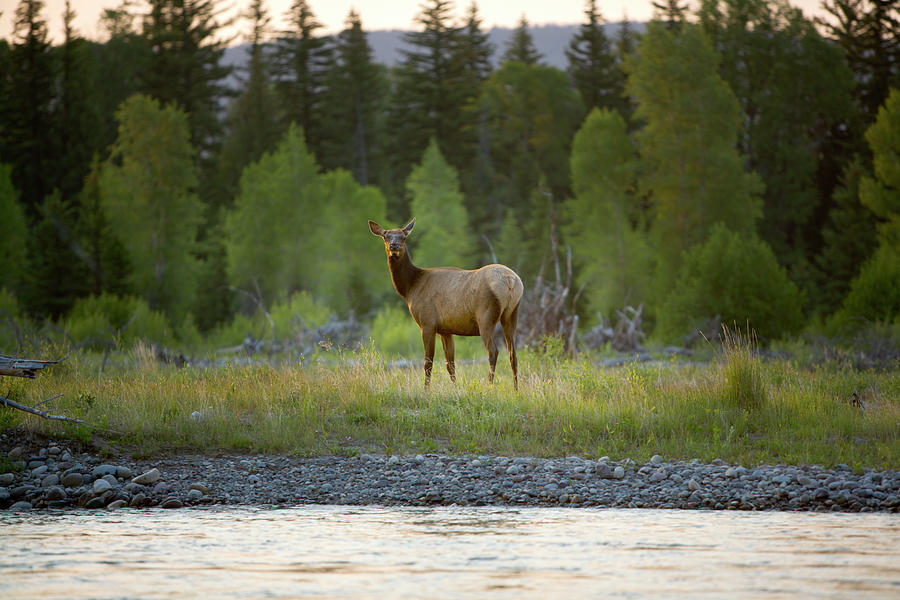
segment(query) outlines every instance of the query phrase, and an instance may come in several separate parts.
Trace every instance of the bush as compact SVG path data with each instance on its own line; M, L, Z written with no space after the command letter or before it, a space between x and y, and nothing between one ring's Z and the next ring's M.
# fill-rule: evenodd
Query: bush
M721 369L721 392L725 405L749 411L762 407L767 401L767 389L762 374L762 367L758 352L758 346L755 334L749 329L745 332L729 330L726 326L723 330L723 343L724 363Z
M411 357L422 354L422 342L421 333L415 322L407 311L395 306L385 306L376 314L371 331L371 336L377 350L385 357L392 357L396 356Z
M0 288L0 354L15 354L23 342L24 334L31 328L31 324L26 318L22 311L15 295L11 292L4 288Z
M274 323L276 334L279 339L292 337L304 331L319 328L327 322L332 313L329 308L316 302L308 292L304 291L293 294L287 302L276 304L272 307L270 314Z
M62 320L61 325L66 332L77 345L99 349L115 344L127 347L140 340L169 346L175 339L165 315L160 312L151 310L144 299L130 296L122 297L105 293L77 300L69 314Z
M900 317L900 256L889 247L882 247L865 263L857 277L853 280L842 306L828 325L832 332L849 329L858 329L867 323L883 321L889 323Z
M801 297L798 288L789 278L784 268L779 265L771 248L760 239L744 237L730 231L722 225L717 225L706 243L695 246L686 253L675 288L662 305L659 315L659 332L663 338L672 339L689 331L700 323L718 315L724 323L744 324L764 339L776 339L798 331L801 325Z

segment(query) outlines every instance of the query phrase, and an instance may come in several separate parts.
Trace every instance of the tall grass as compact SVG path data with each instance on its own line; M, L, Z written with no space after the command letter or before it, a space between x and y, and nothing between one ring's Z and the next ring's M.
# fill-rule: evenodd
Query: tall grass
M393 368L374 350L336 356L331 362L179 369L159 363L140 345L120 362L104 364L99 355L77 354L34 381L15 383L9 394L29 405L62 393L50 406L54 412L84 418L83 426L46 421L7 409L0 409L0 427L21 426L53 436L71 437L103 445L112 451L148 456L167 451L214 452L278 452L305 456L370 452L405 453L432 452L549 456L577 455L645 460L657 453L672 459L720 459L744 463L845 463L857 467L900 468L900 380L895 372L861 372L829 366L801 367L789 361L763 361L734 339L736 346L710 365L661 362L602 369L586 359L570 360L551 350L521 352L519 392L514 392L507 365L499 365L496 384L486 383L487 364L459 365L456 385L437 367L430 390L424 388L421 368ZM844 400L854 390L859 390L867 404L863 412Z

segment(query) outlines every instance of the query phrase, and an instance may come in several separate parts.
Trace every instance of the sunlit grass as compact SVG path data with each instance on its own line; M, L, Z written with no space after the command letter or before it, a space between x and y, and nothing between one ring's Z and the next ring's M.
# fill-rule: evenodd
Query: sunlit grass
M27 405L61 394L50 406L53 412L83 418L86 426L51 422L8 409L0 409L0 428L19 425L51 435L104 443L118 451L150 456L162 452L278 452L305 456L373 452L400 453L439 452L485 454L630 458L646 460L655 453L671 459L719 459L746 464L771 463L848 464L856 468L900 468L900 380L895 372L861 372L833 366L801 367L789 361L763 361L754 356L724 358L705 365L664 361L603 369L586 359L568 360L553 352L521 352L519 392L513 390L508 365L501 360L495 385L486 383L486 363L458 365L458 384L451 384L442 364L436 361L432 387L424 389L421 367L393 368L375 351L343 354L331 362L181 369L156 362L140 345L121 360L103 364L101 357L79 353L34 381L12 383L8 393ZM856 389L866 404L864 412L845 400ZM741 374L742 365L731 360L752 360L753 375ZM749 400L740 397L743 385L757 386Z

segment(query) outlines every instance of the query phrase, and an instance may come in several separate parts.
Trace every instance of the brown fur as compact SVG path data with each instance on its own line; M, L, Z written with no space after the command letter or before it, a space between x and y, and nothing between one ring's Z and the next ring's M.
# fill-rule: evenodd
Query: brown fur
M502 326L512 368L514 385L517 390L517 361L515 345L515 334L519 305L524 289L521 280L513 270L503 265L491 264L476 270L463 270L451 267L420 269L413 264L404 243L415 223L414 218L405 228L385 230L373 221L369 221L370 231L384 240L392 281L397 291L407 302L411 314L421 330L425 352L425 385L430 382L435 346L435 336L440 334L450 377L455 382L455 372L453 335L480 336L489 354L489 381L493 381L498 352L493 339L493 332L498 321Z

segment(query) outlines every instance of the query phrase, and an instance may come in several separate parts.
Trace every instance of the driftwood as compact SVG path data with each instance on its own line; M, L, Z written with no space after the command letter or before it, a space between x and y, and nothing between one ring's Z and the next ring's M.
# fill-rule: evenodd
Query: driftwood
M47 361L27 359L23 359L0 355L0 375L10 376L34 379L37 373L48 366L60 363L65 358L53 361ZM84 423L82 420L61 415L56 415L36 408L60 397L56 396L40 402L33 407L22 404L0 395L0 405L6 406L36 415L49 420L58 420L79 423Z
M0 355L0 375L20 377L34 379L39 371L48 366L60 363L63 359L52 361L33 360L29 359L23 359Z
M636 308L628 305L621 310L616 310L617 321L614 327L604 316L599 317L601 322L581 337L581 343L585 348L595 350L602 349L608 342L615 351L632 353L640 352L646 336L642 329L642 323L643 303Z

